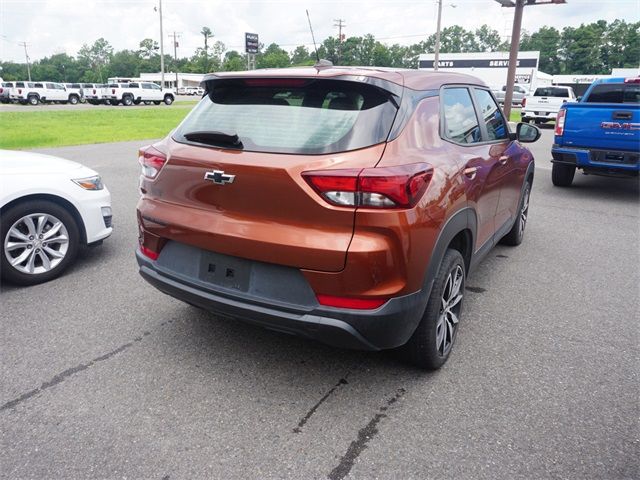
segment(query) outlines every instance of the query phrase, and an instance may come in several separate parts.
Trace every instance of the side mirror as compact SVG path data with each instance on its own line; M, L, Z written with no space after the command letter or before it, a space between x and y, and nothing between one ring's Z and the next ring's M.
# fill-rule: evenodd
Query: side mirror
M525 143L531 143L536 142L540 138L541 134L540 130L536 126L525 123L518 123L516 129L516 137L520 142Z
M577 102L580 102L581 101L583 97L582 96L578 96L576 99Z

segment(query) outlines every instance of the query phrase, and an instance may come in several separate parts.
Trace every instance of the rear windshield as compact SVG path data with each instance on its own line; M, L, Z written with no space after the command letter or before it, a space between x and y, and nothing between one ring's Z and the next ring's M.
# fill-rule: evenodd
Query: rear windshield
M120 88L120 85L118 84L109 84L108 87L111 88Z
M334 153L362 148L384 142L389 134L397 109L389 99L390 93L370 85L356 82L334 80L282 79L255 79L237 80L216 81L212 91L200 101L175 132L173 137L176 141L190 143L184 136L194 132L219 132L238 136L244 150L263 152L314 154Z
M16 82L16 85L14 86L23 88L25 87L25 83L23 82Z
M584 101L588 103L640 103L640 84L628 83L630 84L602 84L594 86L591 92Z
M3 82L2 85L4 87L11 87L13 86L11 82Z
M568 89L563 88L549 87L540 87L535 90L534 96L549 97L554 97L569 98L569 93Z

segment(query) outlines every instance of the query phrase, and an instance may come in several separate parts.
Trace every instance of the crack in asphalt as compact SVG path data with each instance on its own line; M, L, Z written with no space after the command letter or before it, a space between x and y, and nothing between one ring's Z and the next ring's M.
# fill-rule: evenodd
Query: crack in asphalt
M385 412L403 396L407 391L403 388L399 388L393 397L388 400L384 406L380 407L378 413L370 420L368 424L359 431L357 439L352 441L345 454L341 459L338 465L332 470L328 476L329 480L342 480L348 475L357 459L367 446L368 442L379 433L377 426L383 418L388 416Z
M131 347L136 343L141 342L144 338L152 333L146 330L143 334L107 353L93 359L86 363L82 363L55 375L50 380L43 383L39 387L26 392L0 406L0 412L10 409L21 403L50 388L61 383L68 378L78 373L86 370L98 363L105 361L121 353ZM170 319L158 325L161 327L174 321L175 320Z
M323 403L340 387L349 383L346 379L347 375L343 378L342 378L315 404L299 422L297 426L293 430L294 433L301 433L303 427L320 406Z

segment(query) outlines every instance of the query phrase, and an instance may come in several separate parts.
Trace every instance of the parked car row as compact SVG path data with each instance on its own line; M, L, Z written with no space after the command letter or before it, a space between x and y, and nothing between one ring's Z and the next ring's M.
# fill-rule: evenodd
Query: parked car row
M170 89L163 89L155 83L147 82L114 83L106 84L80 83L68 83L18 81L14 82L1 82L0 87L0 103L16 103L34 105L42 103L60 103L73 105L85 102L96 105L101 104L116 105L120 104L128 106L142 103L158 105L163 102L167 105L172 104L175 99L175 92Z

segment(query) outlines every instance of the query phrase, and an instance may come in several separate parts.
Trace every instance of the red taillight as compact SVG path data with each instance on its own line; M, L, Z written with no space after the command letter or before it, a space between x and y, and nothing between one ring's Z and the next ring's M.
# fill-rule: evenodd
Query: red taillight
M636 78L629 78L625 79L625 83L640 83L640 77Z
M526 98L527 97L523 98L522 103L522 107L523 109L526 105Z
M317 300L321 305L339 308L356 309L376 309L383 305L388 300L384 299L362 299L350 297L342 297L317 294Z
M564 109L560 109L558 113L556 118L555 135L557 136L561 136L563 135L566 116L566 110Z
M140 246L141 252L142 254L152 260L157 260L159 256L159 253L152 250L148 248L143 245Z
M4 91L4 89L0 87L0 93L3 93Z
M151 146L140 148L138 155L138 160L142 168L142 174L147 177L152 179L156 177L166 162L166 156L161 152Z
M93 89L93 93L95 96L96 92L96 89Z
M343 169L303 172L302 176L309 184L317 192L328 202L337 206L375 208L411 208L418 202L426 190L433 174L433 170L431 166L425 163L415 163L400 166L358 169Z
M18 89L18 94L22 94L22 89Z

